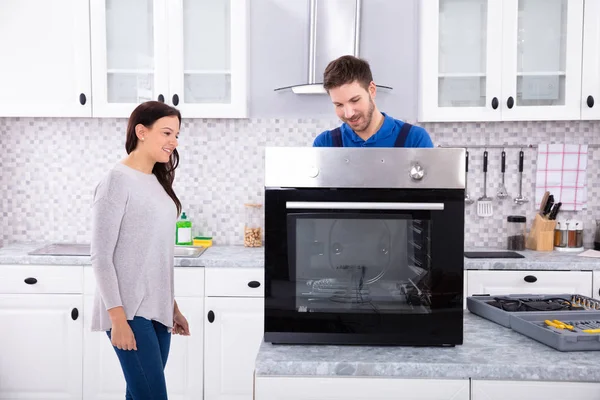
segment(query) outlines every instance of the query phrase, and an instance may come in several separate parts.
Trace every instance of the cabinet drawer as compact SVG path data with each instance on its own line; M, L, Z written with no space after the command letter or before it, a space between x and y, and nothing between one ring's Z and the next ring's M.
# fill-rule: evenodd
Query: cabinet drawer
M234 297L238 296L249 297L264 297L264 268L206 268L206 295L216 297Z
M174 295L178 297L204 297L204 268L197 268L189 267L181 268L175 267L174 278ZM87 295L94 295L96 288L96 281L93 269L91 267L85 268L84 281L84 293Z
M7 294L17 293L22 294L41 294L45 293L62 294L79 294L83 292L83 266L77 266L35 265L0 265L0 293Z
M509 271L478 271L470 270L466 272L468 276L467 285L467 292L469 297L475 294L504 295L513 294L562 294L566 293L570 294L575 293L587 296L591 296L592 292L592 271L541 271L537 270Z

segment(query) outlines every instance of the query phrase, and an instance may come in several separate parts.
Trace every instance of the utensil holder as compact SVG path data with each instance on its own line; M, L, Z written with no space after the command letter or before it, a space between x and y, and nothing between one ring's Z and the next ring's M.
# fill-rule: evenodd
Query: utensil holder
M536 214L527 238L526 245L528 249L539 251L552 251L554 248L554 232L556 224L556 220L549 220L539 214Z

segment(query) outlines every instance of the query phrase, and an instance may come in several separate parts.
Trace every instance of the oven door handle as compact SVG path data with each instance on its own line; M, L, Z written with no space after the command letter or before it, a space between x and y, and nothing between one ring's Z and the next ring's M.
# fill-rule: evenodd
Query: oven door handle
M444 203L421 203L399 202L300 202L290 201L286 203L286 209L325 209L348 210L389 210L406 211L423 210L440 211L444 210Z

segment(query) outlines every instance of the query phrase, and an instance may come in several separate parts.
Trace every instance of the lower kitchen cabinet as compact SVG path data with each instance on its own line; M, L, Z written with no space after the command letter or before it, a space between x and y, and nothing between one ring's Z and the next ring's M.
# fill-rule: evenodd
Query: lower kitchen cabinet
M593 274L593 297L600 300L600 271L594 271Z
M253 376L256 357L263 338L264 326L264 298L216 297L207 297L205 307L207 318L205 325L205 400L251 400L253 393Z
M173 335L167 365L165 370L169 399L182 400L203 399L203 374L204 360L203 356L204 336L204 272L202 268L175 268L175 286L176 300L180 309L189 322L191 336ZM84 400L122 400L125 394L125 382L119 362L107 336L104 332L91 332L90 327L93 301L94 279L92 268L86 268L84 276L86 294L84 298L85 305L83 366L84 374L83 380Z
M75 294L0 294L0 392L0 399L6 400L45 399L81 400L82 386L82 296Z
M469 400L470 394L470 384L468 379L462 380L403 379L386 378L340 377L325 378L309 377L258 377L256 381L255 400L403 400Z
M559 399L596 400L600 400L600 383L553 382L529 381L498 381L472 380L471 393L471 400L494 400L517 399L538 400Z
M187 337L173 334L167 365L165 370L169 399L184 400L201 399L203 394L203 316L203 298L195 298L177 297L176 301L189 322L191 336ZM125 390L125 382L121 368L114 350L105 332L90 332L89 323L91 319L93 296L85 296L86 324L84 331L84 352L83 356L84 384L84 400L120 400L124 398Z
M571 294L575 293L592 297L592 271L541 271L513 270L509 271L497 270L467 270L467 297L476 294L503 295L510 294L555 294L564 293Z

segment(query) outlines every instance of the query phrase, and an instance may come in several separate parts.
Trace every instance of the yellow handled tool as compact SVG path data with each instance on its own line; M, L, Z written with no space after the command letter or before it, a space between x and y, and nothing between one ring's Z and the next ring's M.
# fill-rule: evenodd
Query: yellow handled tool
M564 328L568 329L572 331L574 330L574 328L573 326L558 320L555 320L551 321L558 325L560 325L564 330Z

